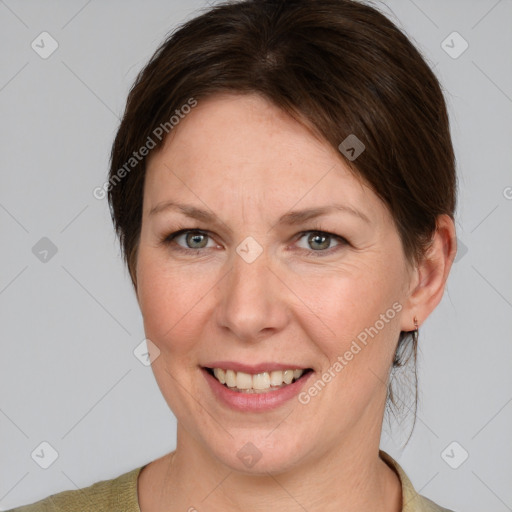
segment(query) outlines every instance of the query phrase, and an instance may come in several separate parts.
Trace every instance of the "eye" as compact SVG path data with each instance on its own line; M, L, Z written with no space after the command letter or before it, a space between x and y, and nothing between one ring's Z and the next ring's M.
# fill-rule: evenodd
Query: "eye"
M165 245L173 245L173 248L180 251L191 252L199 250L197 249L211 248L217 246L206 232L201 231L194 229L182 229L182 230L172 233L164 237L162 241ZM208 246L208 242L214 245Z
M341 236L326 232L314 230L316 231L307 231L300 234L299 241L306 237L306 247L298 245L300 248L312 253L321 253L314 256L320 255L329 254L341 246L346 245L348 242ZM332 242L336 242L336 245L332 246Z
M172 250L194 255L199 255L203 253L202 249L210 249L218 246L208 233L199 229L188 228L179 230L164 236L160 241L161 245L169 246ZM295 244L299 250L304 251L314 256L326 256L350 243L344 238L335 234L319 230L310 230L298 234ZM306 246L299 243L302 239L306 239L305 242Z

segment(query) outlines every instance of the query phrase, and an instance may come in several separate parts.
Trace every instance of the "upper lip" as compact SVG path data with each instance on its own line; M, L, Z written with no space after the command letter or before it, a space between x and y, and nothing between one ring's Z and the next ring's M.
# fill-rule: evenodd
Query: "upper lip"
M215 361L204 364L203 366L209 368L220 368L226 370L232 370L238 372L243 372L253 374L274 371L293 369L301 369L305 370L310 368L294 363L288 363L264 362L256 364L247 364L239 362L229 361Z

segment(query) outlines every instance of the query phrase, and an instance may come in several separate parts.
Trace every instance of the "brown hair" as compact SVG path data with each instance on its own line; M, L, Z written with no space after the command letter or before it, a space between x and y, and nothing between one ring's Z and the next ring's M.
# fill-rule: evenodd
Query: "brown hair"
M435 232L437 215L448 214L453 220L456 203L455 158L450 135L448 114L440 84L421 54L398 27L375 8L354 0L244 0L218 4L180 26L167 38L138 75L130 91L124 115L112 147L108 192L111 214L132 281L136 287L135 267L141 223L146 158L138 158L130 170L126 165L137 151L151 141L158 148L166 137L154 141L157 127L170 126L169 120L182 106L219 92L258 93L308 127L335 148L352 133L363 143L366 149L353 161L339 153L356 177L363 180L382 200L393 216L408 261L413 264L421 260ZM404 345L411 346L416 360L417 334L407 343L411 333L401 332L392 367L404 365ZM392 390L387 397L393 400Z

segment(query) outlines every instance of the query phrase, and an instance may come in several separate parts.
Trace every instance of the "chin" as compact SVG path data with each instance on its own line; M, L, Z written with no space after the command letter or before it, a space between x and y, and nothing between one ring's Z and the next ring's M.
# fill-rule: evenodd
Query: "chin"
M212 443L211 437L205 440L214 458L233 471L250 475L262 475L283 473L297 466L307 455L308 449L303 440L309 438L311 442L311 436L303 436L293 435L284 431L277 435L273 431L275 424L271 429L254 431L249 428L232 433L233 437L225 436L225 443ZM300 451L296 448L300 446Z

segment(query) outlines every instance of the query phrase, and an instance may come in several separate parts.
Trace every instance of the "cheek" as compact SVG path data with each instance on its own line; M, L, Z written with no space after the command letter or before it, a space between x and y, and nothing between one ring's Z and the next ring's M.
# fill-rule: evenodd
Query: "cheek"
M209 290L211 278L203 277L196 273L185 272L181 269L174 269L161 256L150 251L142 249L139 254L137 270L139 304L143 317L146 336L164 353L187 353L198 338L197 333L199 326L197 315L201 308L201 298Z
M303 297L315 315L308 314L297 319L307 331L317 347L328 359L327 365L337 374L346 376L341 380L357 386L369 378L375 380L376 376L371 377L368 373L369 367L376 375L386 378L386 374L400 330L400 310L401 312L399 281L393 277L397 269L389 268L385 271L377 265L365 268L360 267L359 271L347 272L301 279L297 294ZM344 367L337 366L338 372L331 367L336 360Z
M297 294L310 308L329 330L335 339L345 338L349 335L354 335L375 323L401 296L399 280L394 278L395 268L380 269L376 264L373 268L361 266L357 269L344 270L302 277L300 282L294 290ZM391 321L396 316L392 310Z
M395 345L400 329L399 317L402 308L394 284L379 282L366 272L366 276L337 278L333 276L329 279L317 281L318 287L304 285L301 293L310 293L312 309L317 313L316 317L309 314L308 324L301 325L314 344L317 352L322 352L325 357L322 370L301 396L302 403L311 403L313 407L330 410L331 428L337 432L356 422L368 410L380 410L385 401L388 376Z

